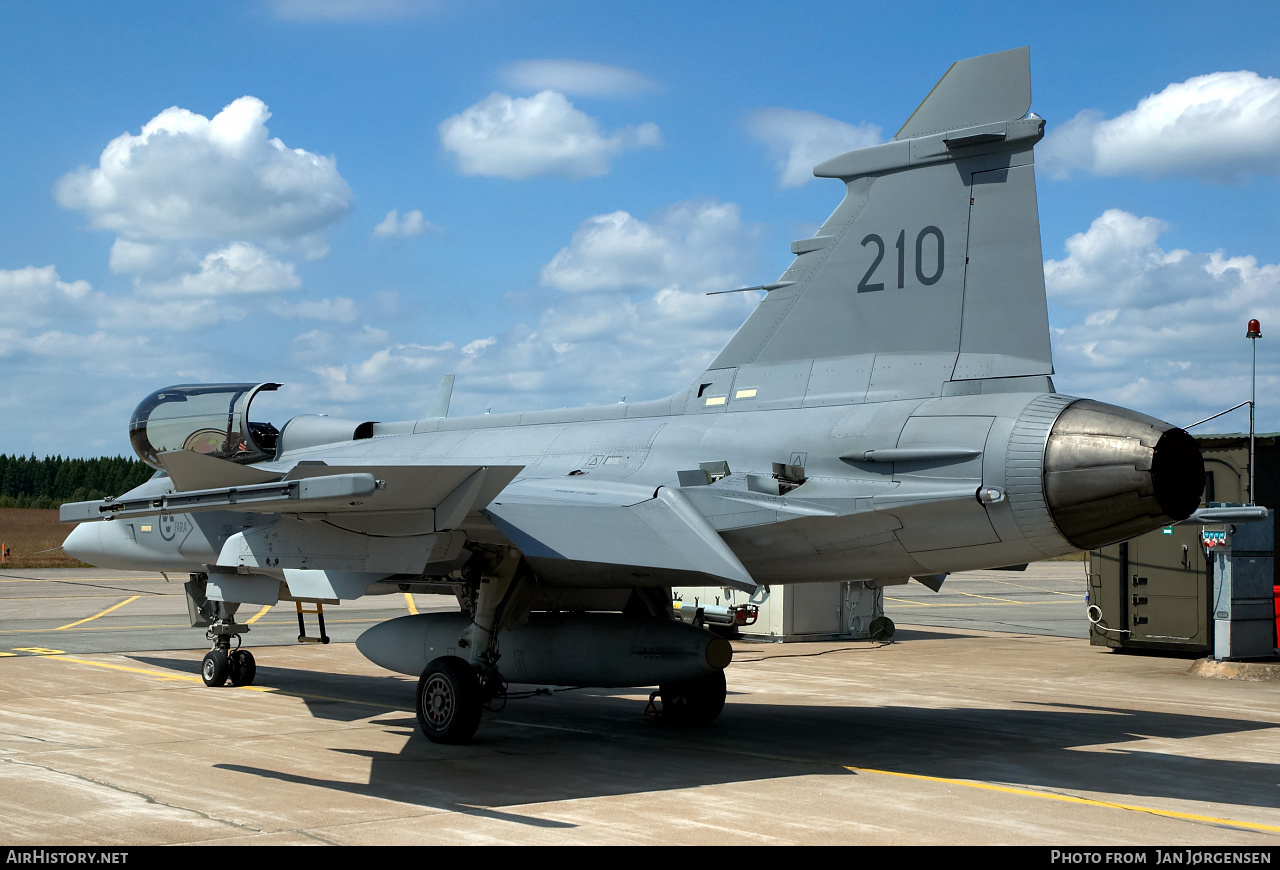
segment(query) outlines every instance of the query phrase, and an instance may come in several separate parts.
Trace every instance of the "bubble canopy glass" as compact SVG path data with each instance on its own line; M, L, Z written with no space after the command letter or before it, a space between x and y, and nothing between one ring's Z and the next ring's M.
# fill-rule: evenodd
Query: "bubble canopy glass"
M259 392L277 390L281 385L276 383L177 385L164 388L149 395L137 406L131 418L129 434L133 448L141 460L160 470L157 454L184 449L240 463L248 463L273 458L279 431L269 423L249 423L248 406Z

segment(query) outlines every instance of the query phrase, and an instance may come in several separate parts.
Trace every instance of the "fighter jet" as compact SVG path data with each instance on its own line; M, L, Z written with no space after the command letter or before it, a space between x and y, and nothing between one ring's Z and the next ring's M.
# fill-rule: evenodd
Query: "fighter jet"
M62 520L80 522L63 545L66 553L99 566L185 572L192 623L206 627L213 647L201 666L207 685L252 683L255 660L240 644L239 606L296 602L298 612L381 592L437 592L456 597L459 610L406 616L374 626L359 638L358 649L381 667L418 677L416 711L423 735L435 742L466 742L508 683L605 687L655 687L661 722L706 725L722 712L729 642L673 616L671 587L716 585L749 592L783 584L860 580L884 585L919 580L935 588L949 572L1022 564L1114 542L1184 519L1198 507L1205 468L1188 433L1136 412L1054 391L1033 162L1046 123L1030 109L1029 51L1022 48L955 62L890 142L827 159L813 173L845 184L844 199L813 237L792 243L793 261L765 297L705 372L679 393L657 401L461 418L447 417L449 384L425 419L390 423L299 415L278 428L253 420L251 403L276 383L170 386L145 397L129 422L132 447L158 471L147 483L114 499L63 506Z

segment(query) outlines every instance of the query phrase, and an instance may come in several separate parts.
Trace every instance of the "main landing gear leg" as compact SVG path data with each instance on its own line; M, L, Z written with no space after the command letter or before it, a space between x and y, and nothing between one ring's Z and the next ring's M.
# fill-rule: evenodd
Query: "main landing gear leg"
M505 695L505 683L499 671L498 635L502 629L519 624L529 617L528 599L532 577L517 551L503 548L496 550L477 550L464 572L468 579L468 593L461 602L473 619L458 641L459 649L466 650L469 660L456 656L439 657L429 663L418 682L416 710L419 725L424 735L433 742L448 744L468 743L477 731L483 710Z

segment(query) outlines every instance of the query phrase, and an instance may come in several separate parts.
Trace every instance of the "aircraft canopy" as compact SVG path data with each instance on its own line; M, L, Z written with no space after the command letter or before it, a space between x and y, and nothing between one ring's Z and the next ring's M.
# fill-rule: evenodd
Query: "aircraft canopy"
M139 458L159 470L158 454L170 451L188 450L240 463L249 463L274 458L279 432L271 423L249 423L248 407L258 392L276 390L280 383L176 385L164 388L149 395L137 406L131 418L129 433L132 446Z

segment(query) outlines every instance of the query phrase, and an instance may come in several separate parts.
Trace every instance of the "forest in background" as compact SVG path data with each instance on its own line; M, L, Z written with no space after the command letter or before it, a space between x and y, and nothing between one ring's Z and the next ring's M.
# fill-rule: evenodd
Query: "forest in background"
M0 455L0 508L51 509L67 502L97 500L109 496L117 496L141 484L154 473L154 469L139 460L120 456L85 459L56 456L44 458Z

